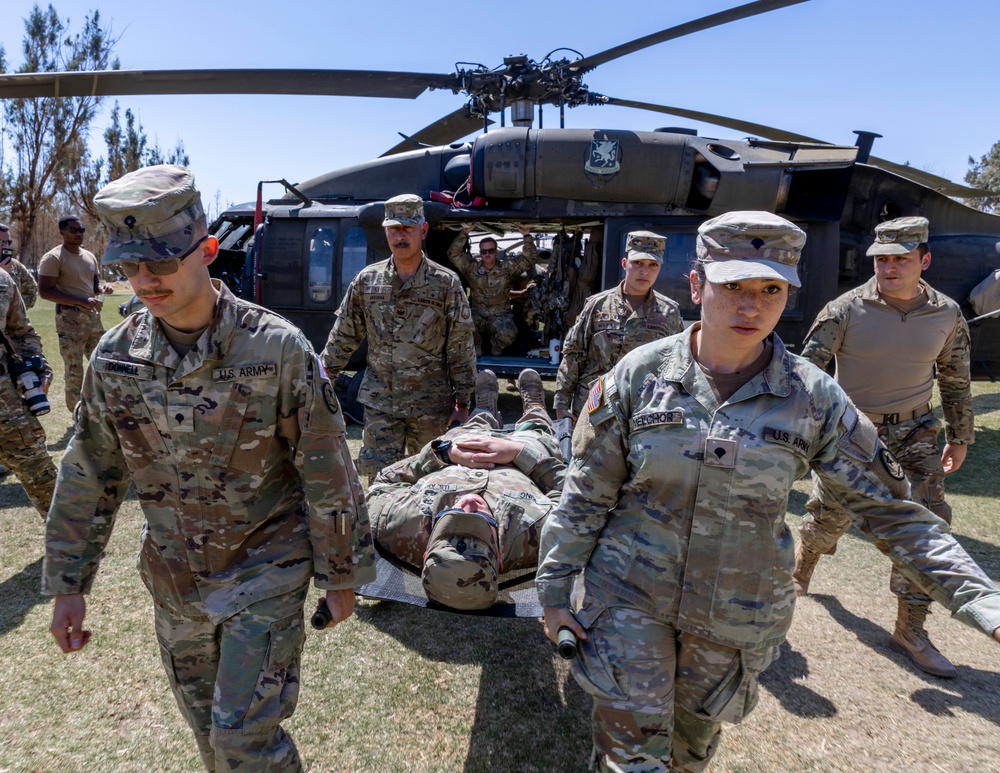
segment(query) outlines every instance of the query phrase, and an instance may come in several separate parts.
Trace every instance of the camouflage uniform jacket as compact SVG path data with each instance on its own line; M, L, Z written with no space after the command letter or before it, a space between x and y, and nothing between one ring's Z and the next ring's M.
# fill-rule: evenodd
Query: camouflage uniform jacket
M77 414L75 434L63 458L47 525L43 591L48 594L88 593L131 478L145 516L139 559L140 574L153 596L175 614L204 613L215 625L252 603L303 587L311 576L319 588L345 589L374 580L374 558L363 492L348 451L342 413L312 349L302 333L272 312L234 297L225 286L217 283L221 293L212 323L195 347L182 359L169 344L158 322L146 311L133 314L104 335L91 358Z
M936 311L943 307L953 312L953 327L945 332L943 347L939 351L926 353L927 359L935 362L936 376L941 398L947 442L974 443L974 413L972 404L970 367L971 349L969 329L957 303L920 281L928 300L928 307ZM875 277L866 283L831 301L819 315L807 335L801 355L824 370L843 345L851 320L852 309L868 304L886 305L878 291ZM919 310L911 313L908 317L920 314Z
M545 519L559 500L565 468L558 442L549 428L530 423L520 425L514 431L494 430L484 425L467 424L449 431L443 437L458 443L465 439L488 436L504 437L523 443L523 448L510 465L497 465L492 469L473 469L458 465L444 465L428 443L419 453L383 469L368 492L373 535L391 554L419 569L422 565L435 514L454 505L465 493L476 493L483 497L490 507L498 525L502 571L533 568L537 565L539 536Z
M454 400L468 401L471 397L477 372L471 315L467 298L457 276L451 271L429 261L425 255L416 273L404 282L400 282L392 258L366 267L353 280L339 308L323 354L324 363L333 379L339 373L355 350L367 336L368 342L367 369L361 386L359 400L362 404L395 417L415 416L425 413L448 413Z
M598 376L611 370L624 355L641 345L679 333L683 328L678 303L653 290L639 309L632 311L625 301L623 281L617 287L589 297L563 343L562 357L558 370L553 404L555 409L563 408L577 414L585 404L590 387Z
M476 315L491 316L498 314L513 314L510 293L518 277L537 263L538 257L536 246L530 234L524 236L522 253L512 255L505 250L498 251L497 262L491 270L483 265L481 257L474 257L463 251L468 239L468 234L460 233L453 242L447 253L448 258L469 284L472 310Z
M13 278L21 294L25 307L29 309L35 305L38 293L38 287L37 282L30 272L22 263L13 258L10 265L6 270L9 275Z
M22 358L35 355L43 356L41 339L27 318L25 306L20 295L14 277L0 270L0 328L10 343L13 350ZM4 347L0 346L0 374L6 374L9 369L8 356ZM52 371L46 362L45 374L51 383ZM4 379L8 375L0 375Z
M574 438L574 457L566 476L562 500L543 530L537 586L542 605L569 608L573 576L583 571L585 583L584 610L596 607L586 599L611 598L609 603L634 607L700 637L738 649L776 646L784 640L795 605L793 539L784 517L792 484L811 469L848 505L857 526L909 576L966 622L989 632L1000 625L1000 592L948 531L948 525L924 508L904 499L910 489L898 464L878 442L876 429L854 406L832 378L788 351L775 335L772 362L720 407L708 382L690 354L690 331L635 350L593 387L588 410L578 421Z

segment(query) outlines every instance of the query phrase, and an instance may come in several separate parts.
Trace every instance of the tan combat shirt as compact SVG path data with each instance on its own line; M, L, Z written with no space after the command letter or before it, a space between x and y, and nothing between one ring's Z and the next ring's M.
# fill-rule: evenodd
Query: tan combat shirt
M498 250L497 261L492 269L486 269L481 257L475 257L464 251L469 235L460 232L447 251L447 257L469 284L472 310L475 314L486 316L513 313L510 294L518 277L537 263L538 258L537 249L532 236L528 234L524 236L521 253L512 255L506 250Z
M99 274L99 264L94 254L81 247L79 254L72 253L61 245L44 254L38 263L38 276L48 276L57 278L55 289L83 299L95 296L95 283Z
M947 441L974 442L974 416L971 393L969 330L957 303L921 281L927 300L925 305L905 314L889 305L878 293L877 282L874 278L830 302L816 319L803 345L802 356L824 370L832 358L836 357L836 380L861 410L873 414L903 413L915 410L931 400L936 377L941 395Z

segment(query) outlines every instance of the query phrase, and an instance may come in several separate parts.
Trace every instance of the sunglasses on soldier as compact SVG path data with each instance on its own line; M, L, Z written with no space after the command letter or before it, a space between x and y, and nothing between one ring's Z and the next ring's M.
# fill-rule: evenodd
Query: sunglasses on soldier
M208 237L206 236L198 240L192 248L182 256L160 260L150 261L121 261L114 264L129 278L133 278L139 274L139 265L144 265L149 273L158 276L164 276L176 273L180 267L180 263L194 252Z

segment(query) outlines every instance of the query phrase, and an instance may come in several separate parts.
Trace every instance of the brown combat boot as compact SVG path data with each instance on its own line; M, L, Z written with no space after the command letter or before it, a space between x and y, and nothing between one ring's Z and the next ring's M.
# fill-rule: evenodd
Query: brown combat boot
M795 555L795 566L792 573L792 577L797 596L807 595L813 573L822 554L805 547L800 538L796 546Z
M477 376L475 386L475 400L477 409L482 409L492 414L502 426L503 422L498 409L499 386L495 373L487 369L480 372Z
M545 401L542 380L538 372L529 368L522 371L518 378L518 388L523 404L525 412L531 408L539 408L545 411Z
M902 598L898 598L898 614L895 629L890 642L891 648L909 657L916 666L925 672L942 678L956 678L957 671L951 662L939 652L930 640L928 634L924 628L924 622L929 612L929 605L911 603Z

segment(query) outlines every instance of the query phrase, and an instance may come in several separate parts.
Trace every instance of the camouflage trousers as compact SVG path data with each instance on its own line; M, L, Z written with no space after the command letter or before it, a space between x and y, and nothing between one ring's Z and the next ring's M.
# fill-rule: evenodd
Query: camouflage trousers
M27 410L8 375L0 373L0 462L10 468L17 477L30 501L44 519L50 506L57 474L56 468L47 450L45 432L39 421Z
M482 353L483 340L487 337L490 341L491 347L497 352L508 347L516 340L518 332L511 310L473 308L474 342L477 353Z
M296 747L279 723L292 715L298 699L300 658L304 639L303 608L307 587L257 602L217 625L199 615L179 616L157 601L155 608L155 626L163 663L175 698L183 716L194 731L203 763L209 772L262 773L266 771L299 771L303 769Z
M608 607L589 597L577 617L587 630L589 638L582 642L572 668L576 680L594 699L592 718L593 747L592 770L620 773L695 772L705 770L719 745L723 722L739 723L756 707L759 674L777 657L777 646L743 651L703 639L633 608L616 606Z
M943 426L932 412L922 416L893 424L877 425L878 434L883 443L898 459L911 486L911 499L926 507L950 525L953 513L944 498L945 479L938 440ZM851 517L814 475L812 494L806 506L808 513L803 519L800 529L800 537L804 546L817 553L834 554L838 540L852 525ZM890 577L890 588L893 593L915 604L930 605L931 599L893 565Z
M59 304L55 320L55 325L59 343L59 349L64 365L64 393L67 407L72 414L81 395L83 379L86 364L104 332L99 314L74 307Z
M362 436L362 445L357 462L358 473L367 475L369 484L381 469L419 451L425 445L446 432L450 409L445 413L429 413L417 416L396 417L365 405L364 415L365 421Z

